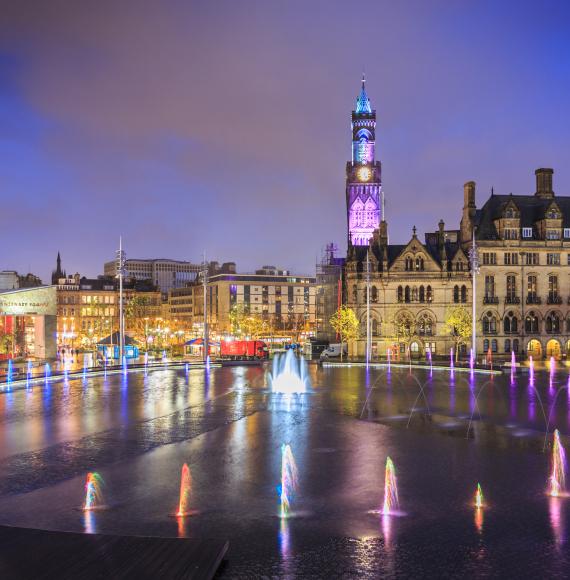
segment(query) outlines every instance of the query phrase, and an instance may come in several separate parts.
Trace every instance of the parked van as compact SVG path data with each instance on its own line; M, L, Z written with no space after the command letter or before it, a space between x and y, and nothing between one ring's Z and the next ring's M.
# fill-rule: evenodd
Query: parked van
M331 358L336 358L341 356L341 346L340 342L335 344L331 344L322 352L320 356L321 360L325 360ZM343 354L346 355L348 351L348 345L343 343Z

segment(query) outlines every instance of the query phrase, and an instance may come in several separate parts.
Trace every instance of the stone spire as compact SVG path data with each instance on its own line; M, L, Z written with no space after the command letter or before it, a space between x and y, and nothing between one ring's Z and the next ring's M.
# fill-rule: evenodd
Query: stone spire
M366 92L365 85L366 79L363 73L362 80L362 84L360 93L357 99L355 111L358 115L360 113L371 114L372 110L370 100Z

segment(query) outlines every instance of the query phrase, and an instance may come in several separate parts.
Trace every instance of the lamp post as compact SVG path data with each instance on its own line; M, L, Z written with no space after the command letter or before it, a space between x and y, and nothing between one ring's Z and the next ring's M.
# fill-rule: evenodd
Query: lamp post
M371 337L370 334L370 268L369 249L367 252L367 260L366 264L367 268L366 273L366 366L368 369L370 358L371 345L370 342Z
M123 279L125 272L126 255L122 248L122 237L120 236L119 248L116 253L116 263L117 275L119 279L119 365L122 361L124 348L124 328L123 295Z
M479 272L479 257L475 239L475 228L473 228L472 237L472 245L469 251L469 255L471 267L472 281L472 355L474 360L476 360L476 276Z
M521 295L520 299L521 305L521 334L522 338L521 343L519 346L519 351L525 352L525 298L525 294L524 290L525 286L524 271L525 262L526 258L526 254L525 250L520 252L521 262ZM521 360L523 360L522 355L521 356Z
M204 319L204 326L203 339L204 343L203 352L204 362L206 362L208 357L208 348L209 344L208 329L207 306L208 273L208 265L206 261L206 256L204 252L204 257L202 273L203 277L203 297Z

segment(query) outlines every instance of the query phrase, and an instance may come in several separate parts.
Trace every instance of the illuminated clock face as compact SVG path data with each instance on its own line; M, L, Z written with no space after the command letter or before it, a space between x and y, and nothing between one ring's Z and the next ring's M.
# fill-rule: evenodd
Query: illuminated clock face
M357 173L359 181L367 181L369 180L371 176L371 172L370 168L366 167L363 167L359 168Z

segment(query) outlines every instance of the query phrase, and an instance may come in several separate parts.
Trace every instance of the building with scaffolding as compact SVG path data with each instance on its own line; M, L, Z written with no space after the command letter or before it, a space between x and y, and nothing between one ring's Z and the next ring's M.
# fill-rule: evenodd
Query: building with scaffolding
M342 303L342 278L345 259L338 256L338 246L333 243L328 243L324 249L320 260L316 266L316 322L317 338L320 340L327 340L331 342L336 340L336 334L330 323L330 319Z

